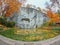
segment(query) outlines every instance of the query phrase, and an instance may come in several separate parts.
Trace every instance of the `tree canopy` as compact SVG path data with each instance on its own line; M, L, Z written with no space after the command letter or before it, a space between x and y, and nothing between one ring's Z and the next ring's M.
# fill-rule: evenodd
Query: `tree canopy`
M53 12L49 10L48 12L47 10L47 17L49 17L51 19L50 22L59 22L60 20L60 16L59 18L58 14L54 13Z
M1 0L0 2L2 3L0 5L4 6L5 4L4 10L1 12L4 13L5 11L5 15L6 17L12 15L12 13L17 12L18 12L18 11L22 4L17 0ZM3 3L4 3L4 4L3 5Z

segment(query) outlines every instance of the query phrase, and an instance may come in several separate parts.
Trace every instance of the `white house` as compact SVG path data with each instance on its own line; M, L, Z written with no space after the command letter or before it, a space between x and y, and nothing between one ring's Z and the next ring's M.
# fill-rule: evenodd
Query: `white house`
M20 28L25 28L23 29L28 28L34 28L41 27L41 25L44 25L42 24L48 20L47 16L43 13L33 8L22 7L22 9L21 7L19 11L16 15L16 12L11 19L12 20L15 22L16 22L16 26Z

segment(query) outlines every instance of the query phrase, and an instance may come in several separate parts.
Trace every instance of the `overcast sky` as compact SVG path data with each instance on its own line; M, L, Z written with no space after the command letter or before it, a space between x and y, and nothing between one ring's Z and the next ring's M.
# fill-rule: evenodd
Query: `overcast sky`
M48 2L48 4L50 0L27 0L27 2L25 3L35 5L37 7L45 8L45 3Z

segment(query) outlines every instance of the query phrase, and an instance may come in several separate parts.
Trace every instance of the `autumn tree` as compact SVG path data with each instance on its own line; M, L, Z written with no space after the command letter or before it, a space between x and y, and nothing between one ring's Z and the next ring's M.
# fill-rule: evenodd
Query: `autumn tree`
M6 11L5 16L7 17L11 15L13 14L11 13L18 12L18 9L21 7L21 3L19 1L15 0L4 0L5 5L6 4L4 12L5 11Z
M2 13L2 15L6 17L13 16L11 15L15 12L19 12L18 11L23 3L26 1L24 0L0 0L0 6L1 4L0 8L2 5L2 11L0 9L0 13L1 11Z
M51 4L50 4L46 2L46 7L48 10L46 15L48 15L46 16L50 18L51 19L47 22L51 23L51 22L55 23L59 22L60 24L60 18L58 14L57 13L58 9L59 11L59 7L58 4L59 6L58 0L50 0ZM56 4L58 5L55 5Z
M58 14L54 13L53 12L49 10L49 12L48 10L46 15L48 15L46 16L50 18L49 22L48 20L49 23L54 22L55 23L59 22L60 24L60 16L59 18Z

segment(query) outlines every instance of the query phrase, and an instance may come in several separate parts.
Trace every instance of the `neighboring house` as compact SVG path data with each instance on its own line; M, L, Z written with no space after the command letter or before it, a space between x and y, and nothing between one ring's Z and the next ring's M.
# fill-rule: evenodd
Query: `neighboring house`
M60 0L49 0L52 2L51 6L51 10L56 13L56 11L57 13L59 9L60 11Z
M56 2L52 5L51 10L56 13L56 11L57 13L59 9L60 11L60 8L57 6L59 6Z

